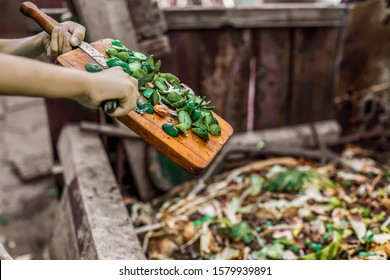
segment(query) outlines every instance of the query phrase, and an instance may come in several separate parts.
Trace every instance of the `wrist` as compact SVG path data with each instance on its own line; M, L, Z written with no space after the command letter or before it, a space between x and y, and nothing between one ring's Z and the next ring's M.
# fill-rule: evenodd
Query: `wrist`
M81 72L79 75L79 87L80 89L78 93L78 96L89 97L91 90L93 82L92 79L92 74L88 73L89 72L79 71Z

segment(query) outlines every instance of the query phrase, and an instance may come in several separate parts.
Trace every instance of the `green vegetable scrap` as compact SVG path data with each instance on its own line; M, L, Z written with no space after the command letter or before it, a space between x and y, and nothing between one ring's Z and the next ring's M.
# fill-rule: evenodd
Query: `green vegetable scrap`
M85 69L89 72L93 73L102 71L103 69L100 65L91 63L87 63L86 65L85 63Z
M155 113L154 112L153 105L147 100L140 98L139 100L138 98L136 112L140 114L146 113L151 114Z
M54 187L53 188L49 188L47 191L47 194L52 198L57 198L59 196L59 192L58 188Z
M283 244L277 243L272 243L274 244L269 244L263 247L261 250L252 252L251 255L252 258L258 260L268 260L266 259L273 260L279 260L283 259L283 254L284 248Z
M315 252L310 254L308 254L302 257L303 260L331 260L336 258L338 254L343 240L341 236L336 232L335 231L335 236L334 241L324 248L321 248L320 245L313 243L311 244L312 248Z
M0 216L0 225L6 225L8 223L8 219L6 217L2 216Z
M165 124L161 127L167 134L173 137L178 137L180 132L185 136L189 135L187 131L191 131L205 142L209 141L210 137L209 134L217 137L221 136L221 129L216 118L212 115L212 110L215 106L210 106L208 101L195 95L192 90L180 82L179 78L171 73L160 73L161 61L154 62L153 56L146 56L145 54L128 49L118 40L113 40L110 47L106 49L106 53L110 56L106 60L108 67L112 67L119 66L127 73L138 80L139 89L141 94L146 100L141 102L134 111L140 114L146 113L150 114L154 113L153 106L160 105L165 106L173 118L177 119L178 124ZM88 72L98 72L104 70L98 64L86 64L85 67Z
M292 169L284 172L277 173L273 175L267 184L266 187L267 190L275 192L288 192L295 193L300 191L311 185L319 189L326 188L333 188L333 183L324 175L314 170L310 169L306 170Z
M247 222L243 221L230 227L224 227L218 228L218 231L223 235L227 237L233 241L234 242L241 242L241 241L247 244L249 244L253 241L254 237L252 228L251 228Z
M173 137L178 137L179 135L179 131L175 126L174 124L164 124L163 123L162 128L164 131L165 132L169 135Z

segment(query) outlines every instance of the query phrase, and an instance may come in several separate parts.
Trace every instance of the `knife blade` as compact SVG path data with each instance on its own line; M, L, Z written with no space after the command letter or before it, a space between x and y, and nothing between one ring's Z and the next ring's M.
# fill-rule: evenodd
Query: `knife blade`
M90 44L83 41L77 46L77 47L84 51L87 54L99 64L103 69L107 69L109 68L107 64L105 59L106 57L97 50L91 45Z
M32 3L27 1L22 3L20 9L21 13L28 17L32 18L46 33L51 34L55 26L60 24L55 20L40 10L36 5ZM83 41L77 47L79 48L88 55L104 69L108 68L105 58L105 56L89 44ZM101 108L107 113L113 113L119 105L119 100L107 100L101 103Z

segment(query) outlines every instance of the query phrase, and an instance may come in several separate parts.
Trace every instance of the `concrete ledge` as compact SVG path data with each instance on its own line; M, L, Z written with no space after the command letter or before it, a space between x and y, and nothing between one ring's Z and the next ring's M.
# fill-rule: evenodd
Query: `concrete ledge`
M65 187L62 196L52 240L50 246L51 257L55 259L146 259L122 199L120 192L105 151L98 135L81 132L77 126L67 126L62 130L58 145L58 151L64 171Z

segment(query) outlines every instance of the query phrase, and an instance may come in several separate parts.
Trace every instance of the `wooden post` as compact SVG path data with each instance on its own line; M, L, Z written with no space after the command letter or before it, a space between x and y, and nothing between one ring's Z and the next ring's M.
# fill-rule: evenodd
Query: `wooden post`
M128 5L131 18L135 28L135 32L139 45L140 51L146 54L160 57L170 52L170 47L169 38L163 34L167 31L167 25L164 14L161 9L159 9L157 1L153 0L127 0Z

